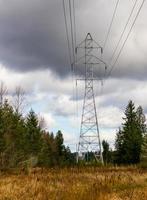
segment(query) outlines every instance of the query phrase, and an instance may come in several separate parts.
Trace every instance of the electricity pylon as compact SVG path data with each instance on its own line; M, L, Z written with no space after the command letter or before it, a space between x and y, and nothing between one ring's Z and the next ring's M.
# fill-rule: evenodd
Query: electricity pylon
M84 56L83 56L78 60L85 60L83 61L84 67L84 77L76 80L83 80L85 84L85 90L82 114L80 132L80 136L78 146L77 158L77 162L81 159L86 159L88 162L88 154L93 153L94 156L96 160L102 162L103 164L103 159L102 154L100 137L98 123L97 113L96 108L94 91L93 84L95 80L101 80L94 72L94 66L101 65L99 64L104 64L104 68L106 71L106 64L99 58L93 53L96 52L102 54L103 50L101 46L93 40L91 35L92 34L88 33L84 41L80 43L80 44L76 49L76 55L79 49L83 49L84 51ZM87 155L87 160L86 158Z

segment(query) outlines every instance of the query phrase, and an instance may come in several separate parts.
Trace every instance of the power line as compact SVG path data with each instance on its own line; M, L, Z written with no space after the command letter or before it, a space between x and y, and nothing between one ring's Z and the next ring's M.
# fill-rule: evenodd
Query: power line
M72 2L71 4L71 0L69 0L69 6L70 20L71 36L72 51L73 55L72 71L72 79L74 79L75 65L75 60L77 59L75 54L76 42L76 26L75 11L75 4L74 0L72 0ZM75 114L77 111L77 115L78 115L78 111L77 98L78 98L77 93L77 82L75 88L74 86L74 80L73 82L73 93L75 101L75 110L76 110Z
M75 57L74 64L73 68L74 67L73 71L74 69L73 73L75 73L75 63L77 63L77 54L75 53L77 44L77 37L76 24L76 20L75 5L75 0L71 0L73 1L73 26L74 32L73 30L74 38L74 46L75 44L74 49L75 56L74 59ZM75 95L76 103L75 101L76 111L76 115L77 113L76 118L76 122L78 125L79 120L78 122L78 113L79 115L78 106L78 84L76 79L75 91ZM77 143L76 145L76 152L77 150Z
M117 57L112 66L107 77L108 78L111 74L120 56L127 41L129 37L134 26L139 15L144 4L146 0L143 0L140 6L135 18L133 22L132 26L131 26L126 38L119 52Z
M73 72L73 68L75 61L75 49L74 45L75 47L74 42L74 37L73 24L72 11L72 9L71 0L69 0L69 6L70 18L70 22L71 34L72 48L73 59L72 70Z
M65 2L63 2L64 13L65 19L66 29L68 44L68 48L70 52L69 54L70 58L71 71L72 81L72 89L73 101L74 99L73 103L75 111L75 120L76 118L76 112L77 110L77 114L78 116L78 112L77 97L78 99L77 92L77 88L75 87L78 87L74 85L74 73L75 59L75 55L76 39L76 27L75 10L75 5L74 0L73 1L71 4L71 0L68 1L69 5L68 4L69 8L69 20L70 28L69 26L70 32L70 36L72 37L69 37L68 30L66 14L65 6ZM75 105L74 103L75 100Z
M74 91L74 77L72 65L72 57L71 52L70 39L68 30L68 26L66 13L65 0L62 1L63 5L64 19L65 23L66 35L68 46L69 59L70 63L72 80L72 87L73 85L72 89L72 93L73 99L76 99Z
M138 1L139 0L135 0L133 7L130 14L128 18L125 26L122 32L119 40L118 43L117 43L112 55L110 59L110 63L112 61L115 55L118 48L123 37L127 27L129 23L135 8Z
M67 19L66 14L65 1L65 0L62 1L63 6L64 18L66 32L66 36L68 45L68 51L69 55L70 67L72 64L72 60L71 53L70 42L68 30Z
M77 79L76 82L76 106L77 118L78 120L78 112L79 114L78 107L78 92Z
M76 42L77 38L76 29L76 23L75 10L75 0L73 0L73 12L74 26L74 36L75 42L74 40L75 44L75 48L76 46L77 40Z
M105 41L104 42L103 49L105 49L107 43L110 33L113 22L115 17L118 6L120 0L117 0L114 10L110 24L109 28L108 29L108 30Z

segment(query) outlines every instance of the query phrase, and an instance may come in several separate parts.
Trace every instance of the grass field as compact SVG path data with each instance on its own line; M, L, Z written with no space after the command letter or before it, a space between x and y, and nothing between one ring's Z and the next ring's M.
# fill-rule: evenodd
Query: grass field
M82 168L77 168L55 169L33 169L27 176L23 173L1 173L0 178L0 200L147 200L147 171L135 168L108 168L84 167Z

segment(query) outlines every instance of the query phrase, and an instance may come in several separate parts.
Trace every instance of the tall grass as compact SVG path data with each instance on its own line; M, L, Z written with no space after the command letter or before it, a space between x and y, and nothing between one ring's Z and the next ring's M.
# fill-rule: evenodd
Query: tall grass
M109 168L87 167L74 167L76 168L52 169L34 169L27 175L22 172L18 174L14 173L1 173L0 178L0 200L147 200L147 172L133 167L121 167Z

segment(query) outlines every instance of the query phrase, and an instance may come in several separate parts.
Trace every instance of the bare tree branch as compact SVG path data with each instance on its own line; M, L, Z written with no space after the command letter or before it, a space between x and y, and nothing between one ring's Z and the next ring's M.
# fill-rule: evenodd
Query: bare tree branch
M19 113L23 113L24 109L26 105L26 101L25 92L21 86L17 86L15 90L14 101L13 106L16 112Z
M3 105L4 97L7 93L8 92L7 88L3 82L1 80L0 87L0 105Z

